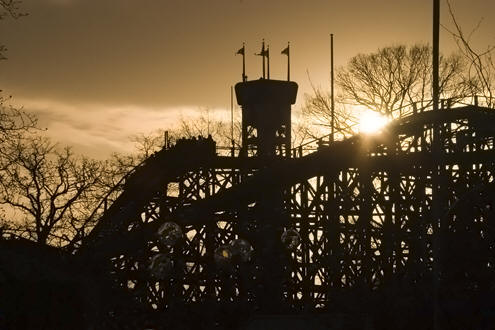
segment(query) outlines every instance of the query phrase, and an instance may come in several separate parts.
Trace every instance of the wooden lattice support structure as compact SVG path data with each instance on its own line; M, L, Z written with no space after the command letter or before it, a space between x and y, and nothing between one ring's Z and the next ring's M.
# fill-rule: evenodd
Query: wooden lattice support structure
M423 325L431 324L433 309L440 308L446 321L452 313L441 294L453 286L466 293L483 287L488 297L494 288L495 236L491 204L495 196L491 193L495 161L495 114L492 110L471 106L419 113L392 123L381 134L370 136L362 135L324 147L303 157L278 159L260 168L257 159L213 156L176 176L157 183L153 196L126 215L125 228L106 236L108 251L98 250L98 266L111 261L111 268L105 268L109 279L139 303L140 309L134 314L127 310L122 325L131 319L167 328L176 326L233 328L255 315L272 314L341 313L370 314L378 325L386 307L380 303L393 304L392 313L399 313L401 308L408 309L403 322L419 321L414 317L424 317ZM214 261L215 250L237 238L246 239L255 248L250 261L221 265ZM180 225L183 235L172 248L161 245L156 233L160 225L172 221ZM454 271L451 251L467 260L470 249L474 249L480 274L471 270L464 275ZM167 277L158 280L149 275L150 259L157 254L166 254L170 261ZM295 248L288 250L279 239L285 231L295 229L300 238ZM484 189L484 214L480 216L480 206L463 200L477 199L476 190ZM440 152L433 152L434 137L439 139ZM114 321L119 322L119 312L112 311ZM411 303L423 304L421 308L407 307ZM451 214L463 214L462 223ZM453 248L456 242L463 242L464 248ZM467 242L471 238L477 242L472 248ZM400 297L388 296L392 291ZM488 308L478 301L479 308Z

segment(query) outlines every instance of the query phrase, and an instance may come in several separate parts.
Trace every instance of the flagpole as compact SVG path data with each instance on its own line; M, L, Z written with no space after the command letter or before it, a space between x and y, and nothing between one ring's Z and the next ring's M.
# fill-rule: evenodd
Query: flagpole
M283 51L282 49L281 54L283 54L287 55L287 81L290 81L290 44L289 41L287 46Z
M433 47L432 45L433 51L433 79L432 77L433 83L433 89L432 93L433 99L433 110L438 110L439 106L439 45L439 33L440 11L439 6L440 8L439 0L434 0L433 3Z
M287 80L290 81L290 44L288 41L288 45L287 47L288 51L287 54L288 58L287 63Z
M265 79L265 54L264 56L265 52L265 45L264 40L263 38L262 45L261 55L262 57L262 67L263 79Z
M231 104L231 139L232 147L234 147L234 128L233 111L233 86L231 86L230 90L230 94L231 100L230 98Z
M270 77L270 65L269 50L269 46L268 46L266 51L267 63L267 78L269 81Z
M331 50L331 141L333 144L335 137L335 113L334 92L334 55L333 38L333 34L330 34L331 40L331 46L330 44Z
M243 42L243 48L242 57L243 63L242 61L243 67L242 80L244 83L247 79L245 78L247 78L245 72L245 45Z
M236 55L241 54L242 56L242 82L248 81L247 80L247 78L245 70L245 44L243 41L243 46L234 54Z

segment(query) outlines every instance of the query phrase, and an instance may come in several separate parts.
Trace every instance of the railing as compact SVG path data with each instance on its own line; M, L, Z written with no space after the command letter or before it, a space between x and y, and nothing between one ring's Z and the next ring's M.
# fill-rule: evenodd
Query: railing
M495 108L495 97L490 97L475 95L470 96L444 99L440 100L439 109L449 109L469 105L480 106L490 108ZM331 134L328 134L321 137L305 142L298 146L291 149L291 157L296 158L301 157L317 150L322 147L328 146L332 143ZM417 102L406 105L394 111L394 119L398 119L433 110L433 105L432 100L425 100L423 101Z
M321 147L324 146L329 146L331 143L331 138L332 134L331 133L321 137L313 139L303 143L300 145L296 147L291 149L291 154L292 158L298 158L308 154L317 150Z
M471 96L458 97L443 99L440 100L439 109L446 109L472 105L490 108L495 108L495 97L491 97L476 95L469 95ZM415 102L404 106L399 109L393 112L399 114L394 116L396 118L402 118L411 115L424 112L433 110L433 104L432 100L425 100L423 101Z

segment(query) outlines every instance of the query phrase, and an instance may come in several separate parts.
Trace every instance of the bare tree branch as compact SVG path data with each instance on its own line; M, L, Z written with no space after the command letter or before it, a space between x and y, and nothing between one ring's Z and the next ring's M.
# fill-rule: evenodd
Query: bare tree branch
M355 133L358 120L356 112L353 108L359 106L382 114L391 118L399 118L410 113L431 107L432 103L431 86L432 73L431 62L431 47L427 45L416 45L410 46L398 45L378 49L375 53L359 54L351 58L346 66L339 68L336 78L338 93L336 97L335 119L336 129L341 138ZM467 74L468 70L468 64L460 54L454 54L440 57L440 94L442 98L455 101L473 95L473 90L478 88L479 84ZM331 122L330 94L312 85L313 93L307 96L303 110L306 115L316 125L329 127Z
M27 13L22 12L20 9L21 0L0 0L0 20L10 17L16 19L23 16L27 16ZM8 59L5 54L7 50L6 46L0 44L0 60Z
M71 238L77 235L89 225L85 221L97 200L101 199L106 186L101 185L105 164L100 162L81 157L76 157L70 148L61 149L48 139L37 136L23 138L10 153L10 159L2 174L2 181L0 185L0 204L17 212L15 218L5 219L4 224L8 231L43 244L55 244L59 245L68 244ZM67 240L63 242L60 238L64 236Z
M495 102L493 93L495 80L494 71L495 68L492 56L495 46L489 45L482 51L475 50L471 43L471 38L481 25L482 20L480 20L467 37L457 20L451 3L447 0L447 3L450 17L454 26L454 31L450 30L444 26L444 27L451 35L456 43L459 50L463 56L469 63L468 74L469 87L473 95L482 95L486 101L486 106L491 107L495 106Z

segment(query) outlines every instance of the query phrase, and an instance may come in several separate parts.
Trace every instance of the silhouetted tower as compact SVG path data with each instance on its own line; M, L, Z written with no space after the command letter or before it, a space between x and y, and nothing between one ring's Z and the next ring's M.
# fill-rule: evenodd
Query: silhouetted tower
M236 84L235 88L237 100L242 109L242 148L241 154L249 156L255 156L267 158L274 157L290 157L291 143L291 105L295 103L298 85L294 82L286 81L263 79L258 80L242 82Z
M298 85L294 82L264 79L253 81L247 81L236 84L235 89L238 104L242 106L242 141L241 156L257 157L268 163L276 158L289 158L291 154L291 105L295 103ZM284 271L289 261L283 258L273 258L273 256L284 256L284 250L280 238L289 219L283 211L284 199L284 193L268 185L259 193L264 196L256 205L256 209L260 216L255 220L247 218L239 222L249 228L259 226L255 235L250 236L260 254L259 261L260 277L261 283L271 283L256 292L258 307L261 313L272 314L283 313L283 307L280 303L288 293L284 288L284 284L287 280Z

